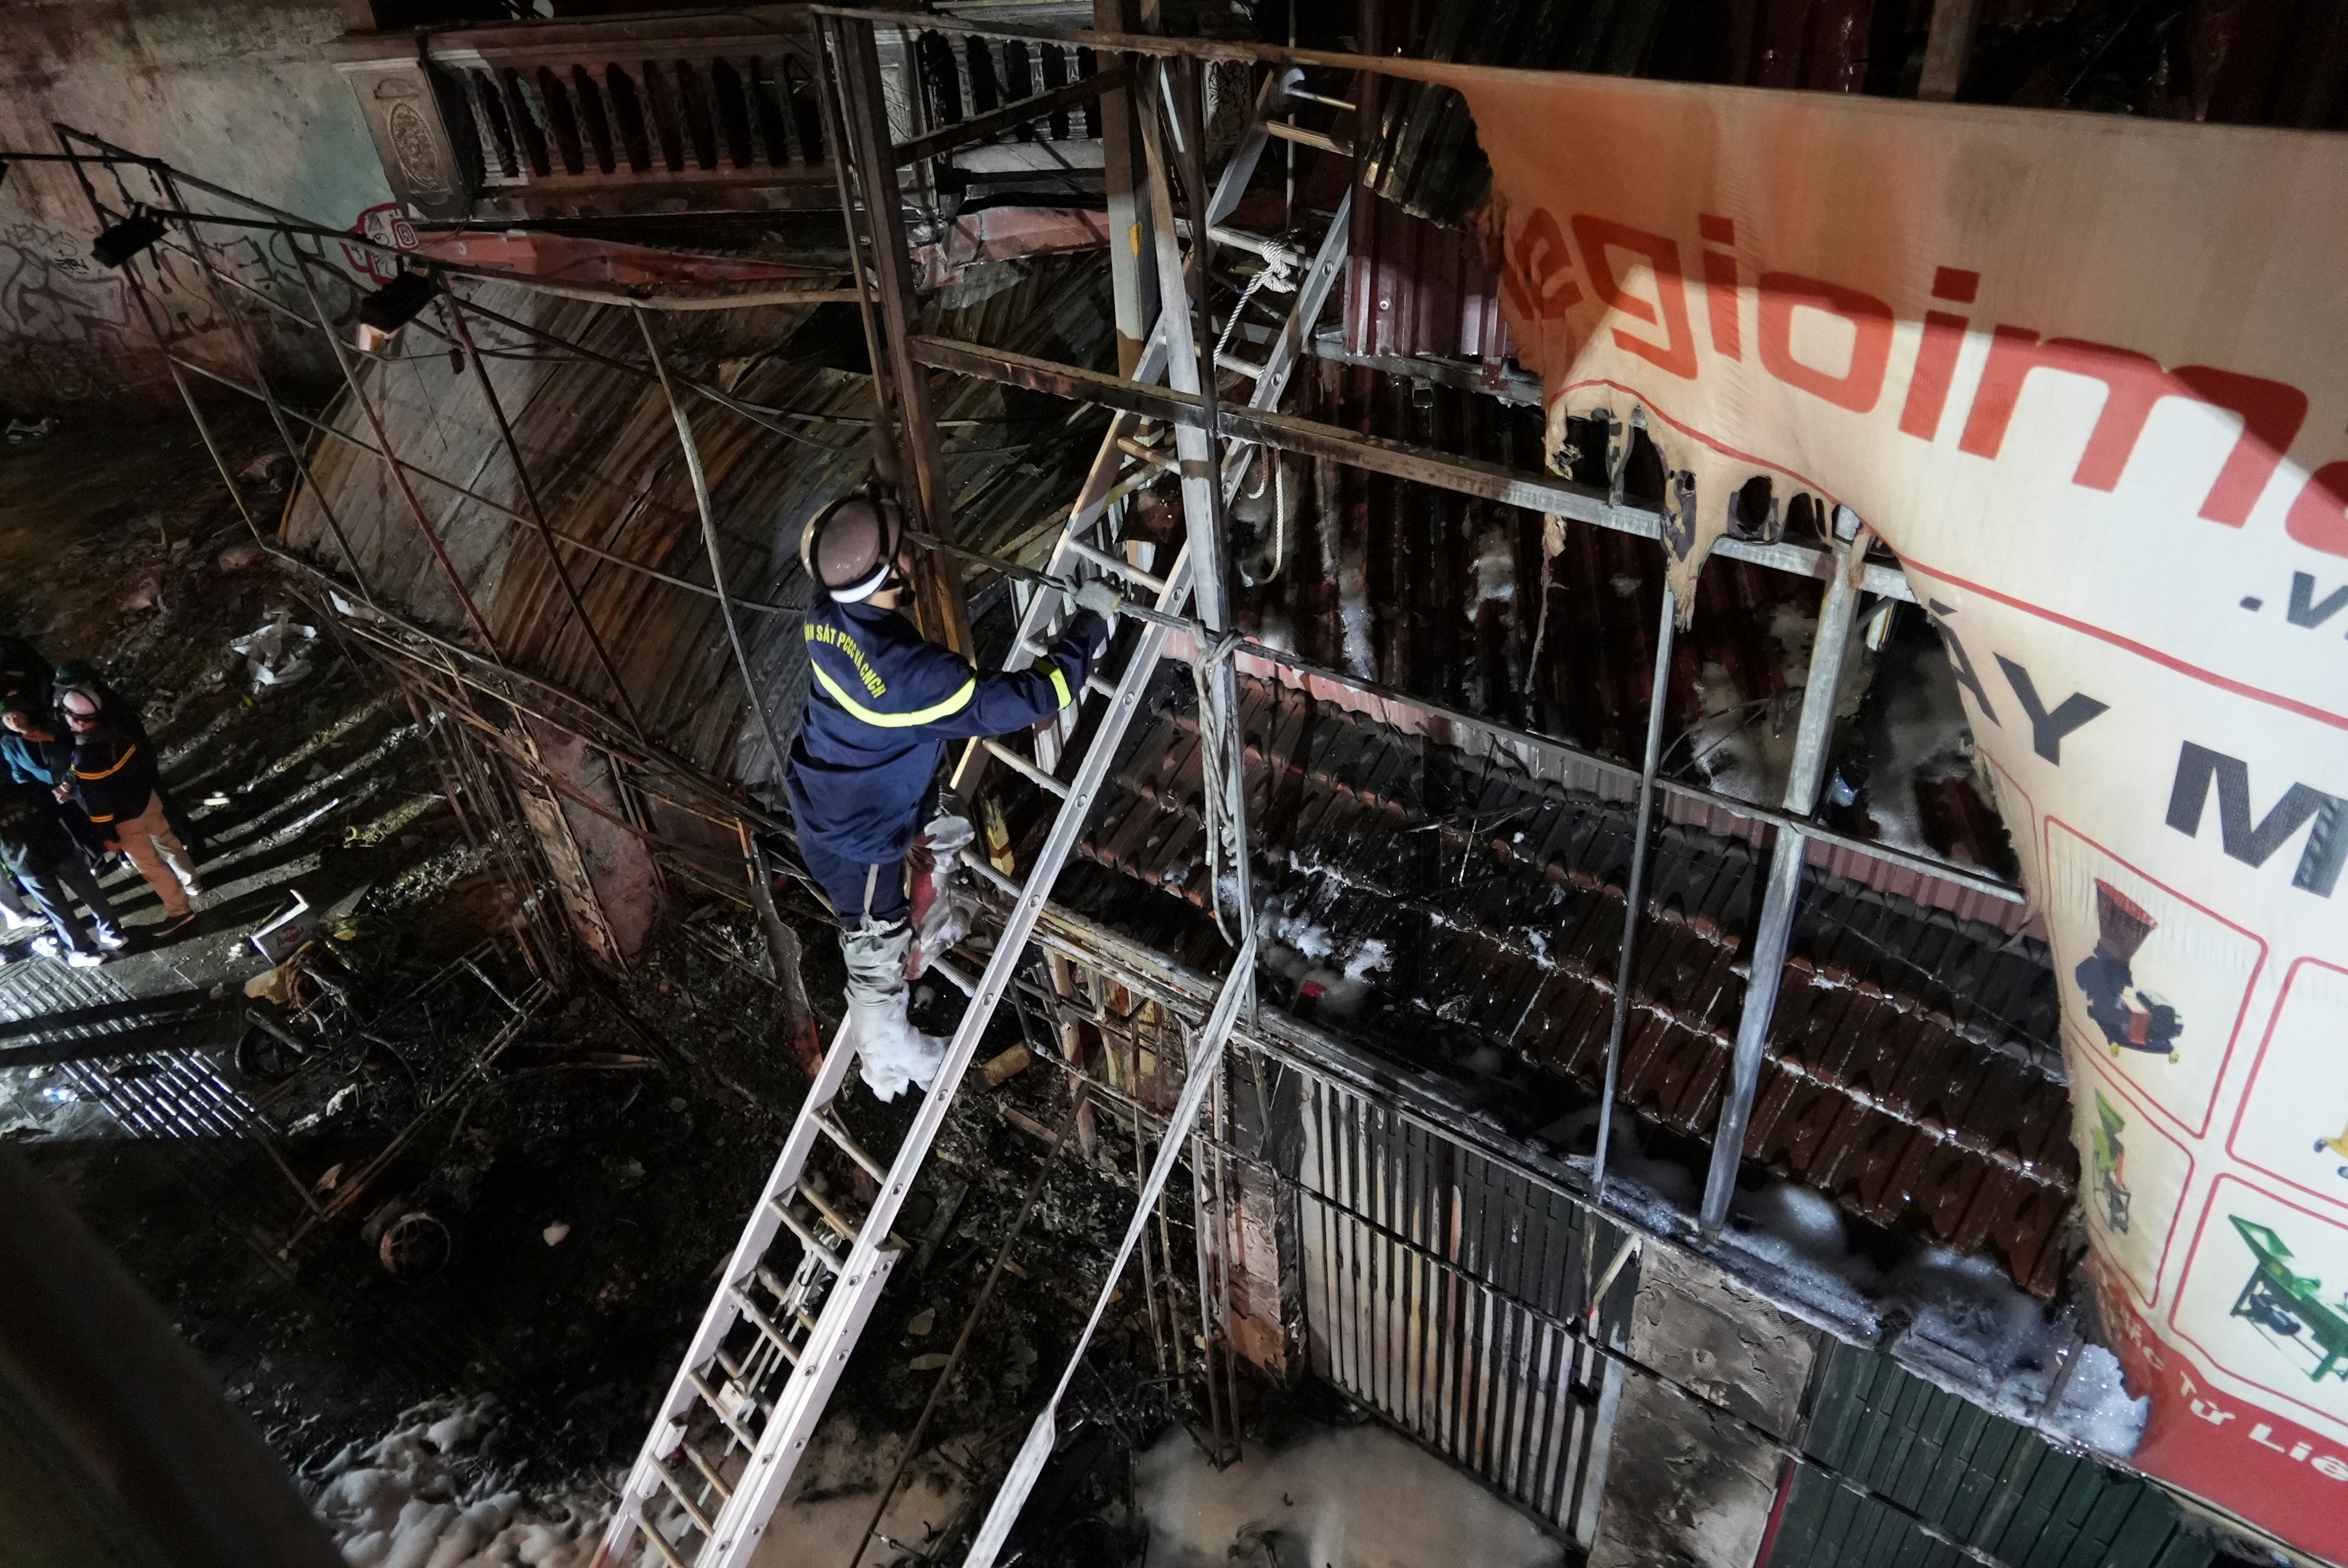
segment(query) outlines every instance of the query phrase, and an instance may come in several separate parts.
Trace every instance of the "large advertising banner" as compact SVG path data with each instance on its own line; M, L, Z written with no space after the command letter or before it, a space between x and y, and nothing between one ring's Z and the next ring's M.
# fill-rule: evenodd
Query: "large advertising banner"
M1895 553L1944 644L2055 958L2097 1292L2133 1389L2153 1399L2137 1463L2315 1553L2348 1563L2348 138L1798 94L1416 67L1466 93L1495 173L1490 233L1505 260L1504 304L1547 393L1553 448L1570 413L1640 411L1668 466L1694 476L1676 568L1684 585L1726 526L1731 495L1754 475L1852 508Z

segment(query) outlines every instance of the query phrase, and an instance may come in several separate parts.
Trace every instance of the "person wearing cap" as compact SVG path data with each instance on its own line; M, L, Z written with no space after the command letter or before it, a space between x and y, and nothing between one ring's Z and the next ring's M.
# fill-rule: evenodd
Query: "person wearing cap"
M36 784L52 792L69 776L75 743L54 711L29 706L12 706L0 711L0 765L10 782ZM108 847L108 836L98 831L77 802L65 801L58 807L67 827L94 863L102 864L118 851Z
M898 505L875 488L836 502L809 520L803 532L800 557L813 586L803 631L812 675L807 707L785 774L804 863L829 897L841 927L848 1003L865 1080L880 1098L892 1101L908 1083L927 1089L943 1055L942 1043L914 1032L907 1019L907 960L913 938L905 872L947 740L1007 733L1046 719L1076 702L1107 639L1120 600L1104 583L1087 583L1075 597L1075 613L1060 640L1028 670L981 671L958 653L925 641L900 612L912 564Z
M14 781L0 784L0 860L46 916L70 965L89 968L103 961L104 950L121 948L127 941L108 897L61 816L58 802L39 784ZM96 934L95 944L84 930L72 907L76 895L87 905Z
M76 745L67 778L57 787L57 799L78 802L96 829L126 856L157 894L166 914L160 934L168 937L186 929L196 918L190 900L202 892L194 863L168 820L151 744L113 713L103 712L88 692L68 689L61 694L60 706Z

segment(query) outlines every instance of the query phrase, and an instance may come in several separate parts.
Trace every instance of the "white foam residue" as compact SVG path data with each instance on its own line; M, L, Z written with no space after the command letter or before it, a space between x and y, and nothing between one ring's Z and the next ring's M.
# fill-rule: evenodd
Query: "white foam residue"
M1294 949L1308 959L1317 962L1329 957L1336 948L1335 938L1328 929L1303 917L1267 910L1259 925L1262 934Z
M1375 679L1372 636L1374 622L1367 581L1365 539L1345 538L1342 524L1344 518L1335 465L1316 459L1312 463L1317 496L1317 527L1323 579L1337 585L1343 639L1342 659L1346 672L1359 680Z
M1363 981L1374 973L1385 969L1391 960L1387 945L1383 939L1372 938L1362 941L1343 967L1344 979L1353 981Z
M1779 1288L1797 1298L1845 1316L1865 1310L1862 1304L1879 1283L1879 1271L1864 1255L1850 1250L1843 1214L1830 1197L1793 1182L1780 1181L1736 1198L1733 1211L1735 1224L1725 1238L1739 1249L1768 1261L1777 1273Z
M1512 542L1507 530L1498 528L1486 528L1478 538L1478 553L1473 566L1476 587L1475 596L1468 610L1471 620L1481 605L1487 602L1511 603L1516 590L1516 561Z
M2100 1345L2085 1344L2078 1350L2078 1361L2065 1388L2061 1406L2043 1424L2051 1433L2119 1458L2132 1455L2142 1438L2150 1406L2149 1396L2130 1399L2125 1388L2120 1366L2114 1353Z
M1886 844L1915 853L1937 854L1923 834L1916 785L1969 774L1972 769L1970 728L1951 663L1936 651L1929 651L1895 667L1882 706L1882 738L1877 744L1867 798L1868 814Z
M797 1467L785 1504L777 1511L748 1568L850 1568L862 1548L861 1568L919 1563L968 1501L967 1471L942 1456L941 1449L960 1446L957 1440L927 1450L914 1460L868 1546L865 1540L882 1482L888 1479L905 1446L901 1433L866 1434L851 1418L826 1421Z
M1274 1451L1247 1445L1241 1462L1217 1472L1179 1428L1136 1460L1136 1492L1150 1532L1148 1560L1152 1568L1230 1568L1233 1564L1309 1564L1311 1568L1447 1568L1465 1563L1482 1568L1560 1568L1565 1550L1488 1491L1404 1440L1380 1428L1317 1430Z
M434 1401L405 1413L406 1424L369 1448L347 1447L310 1479L316 1486L313 1505L352 1568L588 1568L600 1541L609 1505L593 1496L563 1494L534 1499L510 1484L511 1475L480 1453L481 1440L500 1425L496 1406L486 1399Z
M1947 1248L1927 1247L1902 1265L1887 1283L1887 1301L1902 1300L1915 1311L1915 1336L1962 1353L1997 1377L2042 1358L2048 1332L2044 1313L2038 1302L2015 1286L2001 1266L1987 1257L1962 1255Z

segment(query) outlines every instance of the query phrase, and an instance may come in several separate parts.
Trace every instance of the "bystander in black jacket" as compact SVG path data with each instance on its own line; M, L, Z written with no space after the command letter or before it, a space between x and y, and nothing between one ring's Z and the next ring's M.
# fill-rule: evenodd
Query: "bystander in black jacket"
M71 770L72 794L97 828L110 838L117 835L116 823L143 815L152 796L158 794L159 776L151 746L131 733L114 714L102 714L98 726L76 737Z
M0 783L0 858L10 873L27 877L43 876L80 856L79 850L58 811L58 804L50 791L30 782Z

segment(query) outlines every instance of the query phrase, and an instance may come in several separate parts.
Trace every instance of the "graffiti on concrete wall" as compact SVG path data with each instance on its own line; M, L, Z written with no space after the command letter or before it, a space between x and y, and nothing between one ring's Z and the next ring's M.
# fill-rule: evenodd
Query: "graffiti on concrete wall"
M0 403L30 407L45 402L71 402L116 395L160 374L150 343L125 281L91 261L75 238L21 220L0 227Z
M332 362L314 334L295 324L319 309L338 326L353 321L361 296L396 274L396 260L369 247L345 244L298 256L289 236L266 232L207 236L206 254L237 314L223 314L221 293L178 238L156 246L132 263L145 304L129 274L105 268L89 258L88 237L27 220L0 221L0 408L29 414L52 405L131 395L170 396L170 374L154 341L157 331L174 352L244 379L242 336L249 336L275 376L311 381L332 373ZM417 244L413 227L387 205L361 211L349 228L354 234L407 251Z

